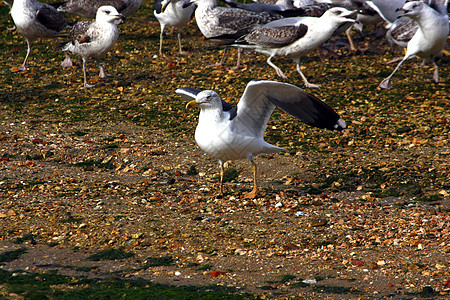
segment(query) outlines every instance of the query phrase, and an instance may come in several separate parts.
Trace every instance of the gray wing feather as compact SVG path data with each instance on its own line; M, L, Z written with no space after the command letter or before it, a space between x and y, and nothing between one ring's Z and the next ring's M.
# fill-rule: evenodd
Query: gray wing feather
M293 85L279 82L262 80L253 80L247 86L237 106L237 115L234 119L237 123L236 127L242 126L247 130L254 133L257 136L263 137L268 121L275 107L277 107L301 121L313 127L324 128L332 130L342 130L346 128L345 124L337 113L320 99Z
M116 8L118 12L121 12L128 7L130 1L126 0L69 0L62 3L62 5L58 7L58 10L66 13L73 14L92 19L95 18L98 8L105 5L110 5Z
M307 33L308 29L306 25L302 24L299 26L288 26L263 28L258 28L247 35L244 38L245 41L251 44L256 44L268 47L274 48L283 47L292 43L302 37Z
M36 18L38 22L39 22L47 28L54 31L59 32L66 27L68 23L67 21L61 13L53 7L48 5L43 5L36 13Z
M281 16L265 12L260 13L256 13L240 9L234 9L218 7L214 10L217 12L218 23L222 27L227 28L234 32L243 32L247 31L257 25L261 25L277 19L281 18Z

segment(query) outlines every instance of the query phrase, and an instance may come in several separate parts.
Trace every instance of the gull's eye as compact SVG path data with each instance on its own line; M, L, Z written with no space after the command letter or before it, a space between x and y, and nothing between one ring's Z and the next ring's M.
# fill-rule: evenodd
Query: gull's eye
M110 11L109 10L105 10L105 13L109 15L110 13Z

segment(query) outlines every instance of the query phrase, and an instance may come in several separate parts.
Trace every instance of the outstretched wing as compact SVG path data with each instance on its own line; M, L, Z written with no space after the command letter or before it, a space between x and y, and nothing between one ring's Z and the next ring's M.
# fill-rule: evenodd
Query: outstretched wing
M277 107L301 121L313 127L324 128L332 130L342 130L346 128L345 123L336 112L321 100L298 87L293 85L279 82L263 80L252 80L247 86L237 106L237 115L233 121L236 123L236 128L244 129L256 136L263 136L269 119L275 107Z

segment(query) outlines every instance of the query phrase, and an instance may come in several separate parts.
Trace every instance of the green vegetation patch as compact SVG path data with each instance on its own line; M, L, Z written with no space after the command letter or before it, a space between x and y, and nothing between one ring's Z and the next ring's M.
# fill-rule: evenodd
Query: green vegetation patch
M146 262L145 267L164 266L170 266L174 264L174 260L173 260L172 256L163 256L159 257L149 257Z
M224 175L224 179L223 177L224 182L230 182L237 179L240 173L240 171L234 168L230 168L226 170L225 169Z
M15 244L22 244L27 241L34 241L35 235L31 234L26 234L21 237L17 237L15 241L12 242Z
M7 252L0 253L0 262L10 262L15 260L19 258L28 251L27 250L26 248L20 248L20 249L9 251L5 251Z
M157 284L147 280L141 279L133 279L135 280L117 278L101 279L91 279L84 277L75 277L60 275L52 273L30 273L23 271L17 271L11 272L0 269L0 284L10 293L14 293L26 299L127 299L159 299L163 300L168 299L223 299L227 300L242 299L259 299L258 297L247 293L239 293L233 288L218 286L177 286L161 284Z
M124 251L123 249L106 249L99 252L89 256L87 259L92 261L109 260L113 260L124 259L132 257L136 254L133 253Z

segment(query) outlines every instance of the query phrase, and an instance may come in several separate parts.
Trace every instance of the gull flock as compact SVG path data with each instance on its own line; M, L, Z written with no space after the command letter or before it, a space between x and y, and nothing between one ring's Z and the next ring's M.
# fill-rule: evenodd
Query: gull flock
M406 60L416 57L423 59L423 64L430 63L434 66L433 81L439 83L439 69L436 59L442 56L449 34L448 0L425 0L417 1L395 0L278 0L244 4L230 0L224 0L219 4L214 0L154 0L154 15L160 24L159 55L163 58L163 40L165 27L169 26L178 29L178 54L183 55L181 30L190 23L196 23L201 35L219 48L224 48L222 60L219 64L223 64L228 48L238 48L238 60L234 71L240 68L240 53L256 51L268 56L267 63L274 69L277 76L287 80L285 73L271 61L278 56L291 58L296 64L296 69L303 81L306 88L319 88L320 84L313 84L308 81L300 66L301 57L324 46L332 36L345 31L352 46L349 30L354 27L360 30L363 25L376 23L386 27L386 42L405 48L405 55L388 77L378 84L381 89L393 88L392 78ZM275 107L310 126L339 131L346 129L346 124L334 110L315 96L294 85L270 80L252 80L248 84L236 107L232 107L215 92L210 90L200 90L190 87L181 87L175 92L188 101L187 108L199 107L200 111L198 125L195 132L195 140L202 150L219 161L220 180L219 195L223 195L223 178L225 161L248 159L253 167L253 189L244 196L252 199L258 194L257 167L253 157L261 153L274 153L285 150L264 141L264 131ZM68 52L82 57L83 89L92 87L86 75L86 64L89 58L96 58L99 68L99 78L106 79L106 75L100 61L120 39L120 24L139 9L143 0L69 0L56 3L42 3L36 0L13 0L10 12L15 27L26 40L27 52L22 65L10 69L21 72L29 71L28 65L31 54L32 43L39 39L55 38L63 45L60 52L66 56L61 66L65 68L74 66ZM79 21L69 22L71 15L76 15Z

